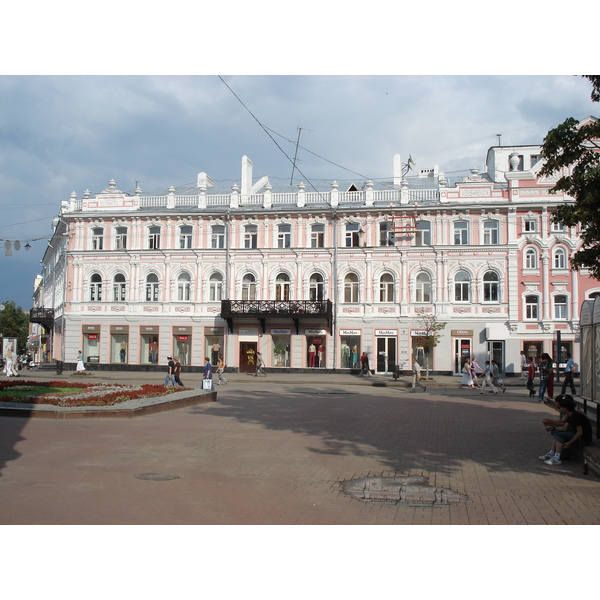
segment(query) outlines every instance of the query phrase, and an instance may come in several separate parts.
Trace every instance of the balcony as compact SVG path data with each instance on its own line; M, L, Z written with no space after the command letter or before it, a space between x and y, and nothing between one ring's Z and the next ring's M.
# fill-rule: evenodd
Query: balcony
M54 309L38 308L34 308L30 310L30 319L29 319L31 323L38 323L42 325L48 331L52 330L53 325L54 321Z
M296 327L296 335L300 329L300 321L306 321L325 320L330 330L332 319L332 304L330 300L312 301L292 300L288 301L258 300L221 300L221 317L227 321L231 334L233 330L233 321L243 319L256 318L262 326L262 332L266 334L266 318L292 319Z

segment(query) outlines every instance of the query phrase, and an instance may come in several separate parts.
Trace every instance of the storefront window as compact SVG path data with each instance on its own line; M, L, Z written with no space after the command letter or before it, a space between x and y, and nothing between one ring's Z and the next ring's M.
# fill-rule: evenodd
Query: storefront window
M325 334L314 335L314 334L307 333L306 340L307 338L307 366L311 368L324 368L326 364L326 359L325 355L326 351L326 341Z
M218 363L219 355L224 356L223 342L224 336L224 332L223 328L213 328L212 330L208 330L205 334L205 350L202 359L206 356L210 357L211 364L215 367Z
M128 334L124 333L111 333L111 363L124 363L128 362Z
M143 333L141 336L141 355L140 359L143 364L158 364L159 337L157 333Z
M341 335L341 368L360 368L360 335L357 333L350 333L352 332L344 333L342 330Z
M192 335L184 335L178 334L174 336L173 352L173 356L178 356L181 365L191 365L191 345Z
M83 354L85 362L94 363L99 363L100 353L100 334L96 332L91 333L84 333L83 338Z
M291 330L285 329L271 331L272 350L271 365L278 367L290 367L290 361Z

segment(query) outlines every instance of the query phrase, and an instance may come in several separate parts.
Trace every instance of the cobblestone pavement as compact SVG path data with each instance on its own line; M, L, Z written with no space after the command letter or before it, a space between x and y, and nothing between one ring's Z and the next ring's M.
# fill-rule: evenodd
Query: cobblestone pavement
M218 402L131 419L78 419L72 420L0 418L0 524L419 524L600 524L600 482L595 474L584 475L578 461L549 467L537 458L550 448L550 439L539 421L553 412L547 407L531 401L517 379L504 394L482 396L477 390L460 389L456 378L436 378L424 392L410 393L405 383L375 377L364 380L338 375L282 375L259 378L234 373L228 385L217 386ZM467 497L456 505L424 506L362 502L344 493L343 482L372 476L426 478L428 484ZM113 381L162 380L160 374L96 373L94 379ZM23 374L29 378L57 378L55 374ZM183 379L189 385L199 386L200 375Z

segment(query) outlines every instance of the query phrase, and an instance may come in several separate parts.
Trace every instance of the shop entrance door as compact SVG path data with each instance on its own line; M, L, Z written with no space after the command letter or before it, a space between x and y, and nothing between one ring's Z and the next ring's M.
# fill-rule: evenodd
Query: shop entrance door
M256 369L257 342L240 342L240 355L239 364L241 373L255 373Z
M455 338L454 343L454 351L455 355L454 366L454 375L461 375L465 360L471 358L472 340L469 338Z
M393 372L396 364L396 337L377 337L377 344L376 371L380 373Z

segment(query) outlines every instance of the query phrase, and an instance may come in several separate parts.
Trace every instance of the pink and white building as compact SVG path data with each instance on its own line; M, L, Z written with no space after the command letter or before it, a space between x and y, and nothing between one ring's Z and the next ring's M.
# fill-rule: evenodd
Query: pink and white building
M301 181L294 189L276 190L265 176L255 181L251 160L243 157L240 183L219 191L206 173L199 173L195 189L182 191L171 187L165 195L146 196L138 188L133 195L119 191L114 180L99 194L84 193L62 202L52 239L43 258L42 280L35 293L32 319L48 327L51 358L72 363L81 349L87 361L130 368L163 367L167 355L177 355L187 368L202 367L205 356L223 355L228 366L252 372L256 351L261 353L269 369L352 369L363 350L369 354L371 368L380 372L409 368L412 356L424 359L418 309L446 323L439 345L433 350L430 367L436 372L459 373L464 356L476 356L480 363L494 357L506 374L518 373L520 350L535 357L546 351L559 359L556 340L579 361L579 308L584 300L600 295L600 282L570 268L570 258L581 244L577 229L554 225L550 218L557 205L572 199L548 193L554 181L540 177L540 146L490 147L485 169L451 183L437 167L408 177L397 154L388 181L331 182L321 190Z

